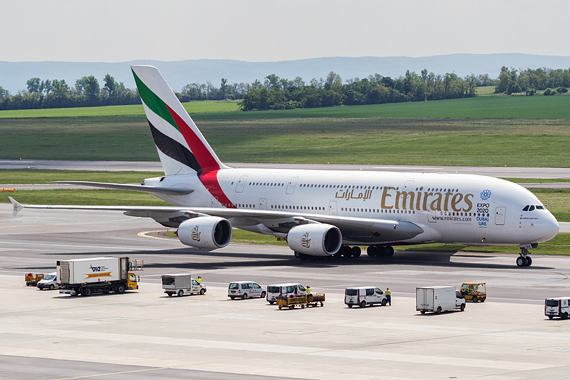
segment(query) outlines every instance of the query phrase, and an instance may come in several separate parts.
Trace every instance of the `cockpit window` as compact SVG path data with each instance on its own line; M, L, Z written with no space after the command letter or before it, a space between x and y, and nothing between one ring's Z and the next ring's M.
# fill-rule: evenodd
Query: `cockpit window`
M522 211L528 211L529 207L529 205L526 205L523 209Z
M530 205L529 211L534 211L535 207L534 205Z
M544 206L538 205L536 207L537 210L544 210L545 209Z
M544 206L540 205L527 205L521 210L524 211L534 211L536 207L537 210L543 210L545 209Z

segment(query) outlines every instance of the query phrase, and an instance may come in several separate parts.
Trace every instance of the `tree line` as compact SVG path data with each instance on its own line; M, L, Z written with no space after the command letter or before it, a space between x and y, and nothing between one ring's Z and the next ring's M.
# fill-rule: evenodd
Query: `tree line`
M0 86L0 110L32 109L47 108L63 108L93 106L140 104L140 99L136 90L126 88L123 82L116 82L112 76L108 74L104 78L104 86L100 86L98 80L93 76L85 76L75 81L75 86L68 85L64 79L44 80L36 77L29 79L26 83L28 88L12 96Z
M510 95L516 93L523 93L528 96L532 96L538 91L544 91L542 95L554 95L568 92L568 87L570 87L570 70L568 69L527 69L519 73L517 69L512 68L510 69L503 65L499 77L496 82L495 89L495 93L504 93Z
M405 75L395 78L375 74L363 79L355 78L343 82L340 76L332 71L324 78L313 78L308 84L300 77L291 80L272 74L265 77L263 82L256 80L252 83L230 83L223 77L218 88L210 82L186 84L181 92L176 94L182 102L204 100L239 100L238 105L242 111L326 107L330 106L376 104L461 98L475 96L475 87L495 85L495 93L534 95L538 91L544 91L543 95L552 95L566 92L570 84L570 73L568 69L529 69L519 72L515 69L503 66L498 79L493 79L487 74L475 76L474 74L462 78L453 73L435 74L424 69L418 74L413 71L406 71ZM107 74L104 78L102 88L94 76L85 76L77 80L72 88L65 80L42 80L36 77L26 81L27 88L12 96L0 86L0 110L43 108L61 108L91 106L141 104L137 89L127 89L122 82L118 83L111 75Z

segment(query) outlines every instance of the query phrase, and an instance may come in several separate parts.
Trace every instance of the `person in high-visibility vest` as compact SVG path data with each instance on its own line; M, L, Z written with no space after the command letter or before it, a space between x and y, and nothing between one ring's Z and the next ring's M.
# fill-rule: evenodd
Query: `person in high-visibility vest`
M385 296L386 295L389 306L391 306L391 292L388 287L385 292Z
M199 286L200 285L201 285L202 280L200 276L198 276L197 280L196 280Z
M310 286L306 286L306 292L307 294L311 294L311 290Z

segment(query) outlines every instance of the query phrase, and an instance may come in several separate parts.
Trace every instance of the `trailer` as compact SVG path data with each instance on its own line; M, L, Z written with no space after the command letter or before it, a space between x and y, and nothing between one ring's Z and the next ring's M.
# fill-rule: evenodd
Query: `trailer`
M421 312L421 314L425 314L425 312L434 312L438 314L446 311L457 310L464 311L465 307L465 299L456 290L454 286L433 286L429 287L416 287L416 310Z
M26 272L25 277L26 286L36 286L38 282L42 280L44 278L44 274L39 274L27 273Z
M128 290L138 290L138 279L136 274L128 270L132 267L128 257L99 257L94 258L67 260L57 261L57 279L60 289L59 293L62 294L89 296L96 293L108 293L113 292L121 294Z
M299 306L303 309L311 306L316 307L320 302L320 306L324 306L325 297L325 293L317 293L313 294L294 294L278 296L276 298L276 302L279 309L286 308L293 309L297 306Z
M202 295L206 293L206 286L199 282L195 279L189 274L163 274L162 277L162 288L168 296L172 296L173 294L177 294L179 296L187 295L198 294Z

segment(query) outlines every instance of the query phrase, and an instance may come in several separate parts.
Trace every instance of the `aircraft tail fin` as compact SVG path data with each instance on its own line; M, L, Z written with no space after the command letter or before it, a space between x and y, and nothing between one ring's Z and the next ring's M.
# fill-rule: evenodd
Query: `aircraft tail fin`
M131 67L138 90L161 162L166 175L188 174L195 172L200 176L211 171L227 168L218 158L202 134L156 67L150 66L131 66Z

